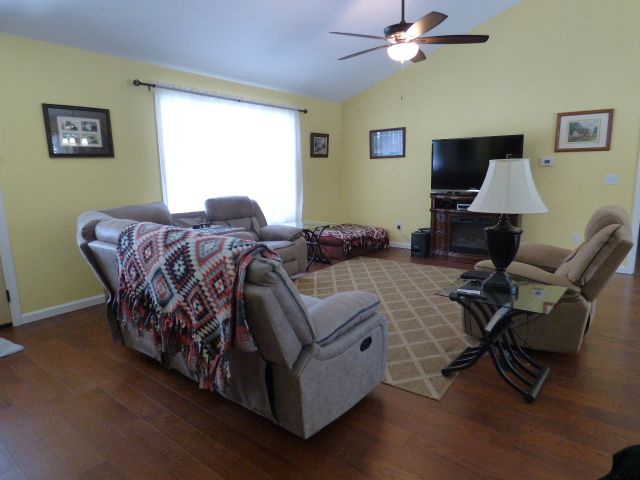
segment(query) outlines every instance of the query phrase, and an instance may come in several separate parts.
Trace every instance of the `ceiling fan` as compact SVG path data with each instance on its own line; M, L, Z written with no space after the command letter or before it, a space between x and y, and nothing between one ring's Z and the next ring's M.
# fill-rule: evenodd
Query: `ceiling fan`
M386 40L388 43L339 58L338 60L344 60L387 47L387 53L391 59L402 62L409 60L415 63L425 60L427 56L419 49L419 44L454 44L483 43L488 40L489 35L448 35L423 37L421 36L433 29L447 18L445 14L433 11L427 14L413 24L406 23L405 16L404 0L402 0L401 12L402 16L400 23L387 26L384 30L385 37L341 32L328 32L334 34L382 40Z

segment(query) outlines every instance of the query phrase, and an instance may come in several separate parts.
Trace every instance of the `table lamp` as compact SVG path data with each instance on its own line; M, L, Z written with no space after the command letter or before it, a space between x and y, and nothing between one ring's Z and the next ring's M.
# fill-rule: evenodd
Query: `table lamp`
M518 289L506 270L515 257L519 246L522 229L512 226L509 220L508 214L542 213L548 211L535 186L530 169L529 159L496 159L490 161L489 167L481 188L468 210L478 212L501 214L498 223L485 229L489 255L495 267L495 272L484 281L482 285L483 291L516 294Z

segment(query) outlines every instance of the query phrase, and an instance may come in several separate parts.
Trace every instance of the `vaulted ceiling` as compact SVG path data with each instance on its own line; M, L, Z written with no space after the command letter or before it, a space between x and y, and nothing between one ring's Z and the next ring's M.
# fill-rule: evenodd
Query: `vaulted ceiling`
M203 74L336 101L344 101L398 71L402 64L390 60L383 49L342 62L336 58L382 44L376 40L330 35L328 31L343 31L383 36L383 27L400 21L400 0L178 0L0 0L0 31ZM448 15L448 19L429 33L434 35L463 34L516 4L520 0L406 0L406 20L412 23L430 11L439 11ZM464 48L482 50L482 45L455 45L438 48ZM409 61L404 68L429 68L427 62L413 65ZM427 58L434 47L423 46Z

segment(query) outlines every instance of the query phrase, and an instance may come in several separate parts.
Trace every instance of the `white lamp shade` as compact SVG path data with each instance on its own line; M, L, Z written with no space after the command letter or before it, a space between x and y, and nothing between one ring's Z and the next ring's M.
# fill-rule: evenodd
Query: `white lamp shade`
M479 192L469 208L470 211L504 214L515 214L540 213L548 211L537 190L531 174L529 159L497 159L491 161L485 179Z
M391 45L387 49L388 56L393 60L403 62L412 59L418 53L419 47L416 43L404 42Z

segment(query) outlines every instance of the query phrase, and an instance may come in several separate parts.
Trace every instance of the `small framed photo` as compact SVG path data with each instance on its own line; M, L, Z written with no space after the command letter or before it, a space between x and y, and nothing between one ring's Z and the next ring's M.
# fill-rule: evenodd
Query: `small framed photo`
M555 152L592 151L601 151L610 150L613 118L614 109L605 109L586 111L557 113L556 143L555 148Z
M405 135L406 131L405 127L396 128L376 130L369 131L370 155L370 159L381 158L394 158L405 157Z
M310 133L310 157L328 157L329 153L329 135L320 133Z
M42 104L49 154L50 158L63 157L114 157L109 110L96 108L47 104Z

